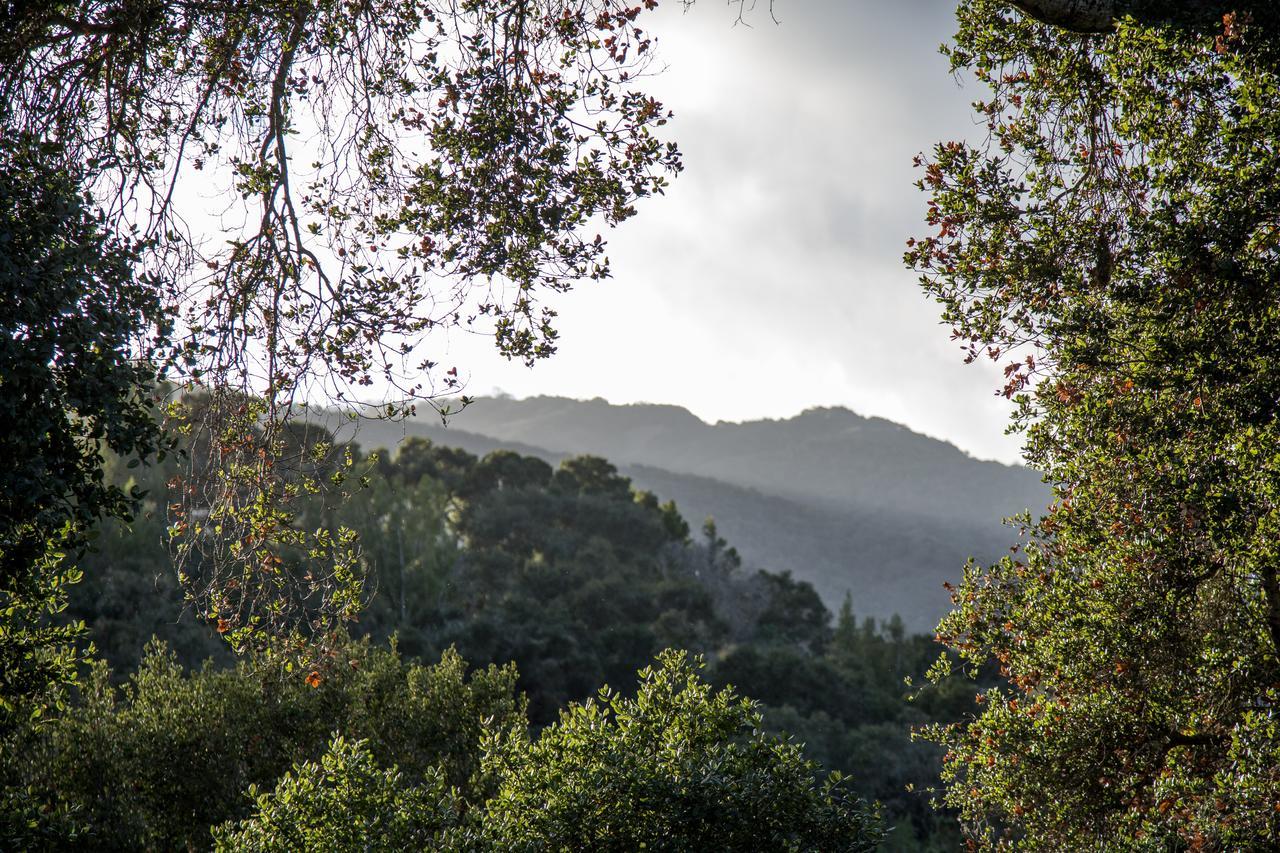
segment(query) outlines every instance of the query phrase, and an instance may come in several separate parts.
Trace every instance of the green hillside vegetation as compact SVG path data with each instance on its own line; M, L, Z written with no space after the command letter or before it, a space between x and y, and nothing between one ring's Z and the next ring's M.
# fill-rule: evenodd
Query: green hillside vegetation
M506 850L539 843L555 849L693 849L712 842L719 850L788 849L873 850L881 832L875 816L833 775L825 776L794 745L762 733L753 705L729 691L713 691L683 653L668 653L640 674L641 686L633 699L602 690L593 701L569 707L559 721L531 735L511 666L469 671L457 654L448 651L436 665L422 666L367 643L346 643L322 677L278 680L246 665L186 672L162 645L151 645L140 668L121 690L113 686L105 663L96 666L79 704L48 727L10 733L0 758L7 784L0 807L0 832L5 850L172 850ZM546 785L554 784L558 797L546 798Z
M409 710L402 731L394 723L409 700L379 680L448 678L458 692L470 664L489 704L454 720L494 718L497 731L514 714L535 734L557 724L565 707L590 699L606 684L615 698L634 694L637 672L672 647L705 658L705 683L757 699L762 729L795 744L806 758L848 775L841 789L879 803L890 833L886 849L953 849L959 837L951 816L930 810L925 792L939 773L940 749L910 739L913 726L957 719L972 706L973 685L962 679L922 690L911 702L906 678L919 682L938 652L930 637L907 634L901 619L857 619L848 600L834 619L810 585L783 573L747 569L710 520L693 532L675 505L634 487L608 461L594 457L572 457L555 468L539 459L499 450L482 457L410 438L390 460L384 452L361 458L369 485L334 510L315 504L307 521L349 525L358 531L370 599L352 633L362 639L315 673L319 686L312 690L297 673L264 685L262 672L234 661L213 627L186 610L168 564L162 507L152 500L133 523L105 525L64 616L84 623L103 658L75 711L46 733L20 732L8 744L12 771L62 823L45 831L105 833L120 823L121 847L208 843L210 825L249 817L248 785L269 791L294 763L311 761L282 786L323 773L328 761L367 769L364 749L380 773L394 765L414 784L435 785L425 774L461 735L415 729ZM144 778L161 793L175 771L189 781L217 773L216 789L188 781L200 803L176 817L164 794L123 823L113 816L132 796L125 790L101 796L93 780L112 777L127 788L146 765ZM165 467L120 468L113 472L132 486L158 487L167 475ZM270 755L257 756L249 739L272 731ZM348 740L326 759L325 746L334 731ZM233 757L236 769L186 766ZM154 750L183 755L169 769ZM466 782L470 770L452 772L450 785ZM479 761L473 730L467 760ZM425 670L411 661L442 661Z

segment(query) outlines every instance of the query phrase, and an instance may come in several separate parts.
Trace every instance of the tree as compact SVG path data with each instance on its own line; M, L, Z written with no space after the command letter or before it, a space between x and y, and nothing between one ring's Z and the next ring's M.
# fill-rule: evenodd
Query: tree
M610 273L600 228L621 222L681 168L678 150L658 137L670 114L639 86L655 43L639 23L657 0L555 0L453 4L442 10L403 0L86 0L82 2L6 3L0 13L0 131L6 139L58 140L63 164L75 164L102 211L102 233L140 236L131 265L159 272L149 291L176 320L173 344L165 348L174 382L201 393L199 420L182 405L170 413L210 449L170 483L171 532L179 576L189 581L197 612L241 648L336 637L335 629L354 616L363 591L357 545L348 530L301 530L294 507L301 496L335 487L324 478L300 475L312 449L291 447L288 425L309 399L396 415L464 387L456 366L441 365L426 344L433 331L456 325L491 333L501 354L531 363L555 351L554 312L542 299ZM205 193L221 190L227 228L201 226L207 201L191 198L195 186ZM295 570L284 558L297 553L323 555L332 565L324 572Z
M0 823L7 848L66 850L76 841L95 850L208 849L211 826L244 819L261 803L246 796L247 789L314 785L307 796L327 797L329 777L352 773L351 790L373 799L389 789L450 788L467 801L479 800L483 792L473 784L480 764L482 739L488 728L524 725L524 702L515 692L516 671L511 667L472 668L451 650L432 666L407 662L395 651L365 643L346 643L338 653L341 665L329 674L304 681L256 671L243 662L235 668L184 670L160 643L152 643L141 666L122 687L113 686L105 664L96 664L77 705L39 730L26 727L0 742ZM398 777L361 775L369 765L344 747L337 759L343 770L329 768L323 756L336 731L350 744L358 740L379 767L397 766ZM292 780L280 781L293 766Z
M535 303L539 288L565 289L577 279L607 275L602 241L583 233L593 216L613 224L634 214L634 200L664 188L663 174L680 168L678 154L652 134L668 117L660 104L632 89L654 43L636 23L652 2L631 8L609 0L506 4L481 1L442 12L394 0L213 2L100 0L88 3L10 4L0 87L6 126L60 139L99 182L113 226L132 222L156 238L158 254L187 275L175 295L192 338L190 376L264 394L274 416L309 379L358 384L405 364L406 349L383 338L399 334L411 343L431 327L462 321L461 312L492 316L501 350L531 360L551 353L555 334ZM255 218L224 245L198 246L180 226L178 187L199 170L240 197ZM496 287L473 304L470 283L492 281ZM143 195L141 215L124 210L134 192ZM309 171L297 168L294 157L313 161Z
M496 793L484 805L482 834L498 849L689 850L873 850L882 835L874 819L857 800L842 793L838 775L821 783L814 778L816 767L802 760L798 746L760 733L760 720L751 703L726 690L713 694L684 653L665 652L654 667L641 671L639 693L632 699L602 688L597 700L570 707L534 741L524 730L514 729L491 742L484 767L497 778Z
M165 551L149 497L132 525L106 524L67 607L115 671L97 669L64 711L39 730L0 742L0 835L23 849L60 849L77 842L99 849L201 847L210 823L247 818L254 803L242 794L249 783L269 794L293 761L314 763L292 779L314 776L330 733L363 739L379 769L395 766L402 777L386 789L416 786L437 761L447 765L449 784L471 791L480 718L511 716L513 686L526 695L533 730L555 723L565 702L587 700L604 681L625 696L635 690L635 671L666 645L714 654L707 681L758 699L764 730L794 740L806 758L851 774L848 792L877 803L890 832L885 850L953 850L960 842L952 811L932 812L918 793L936 779L942 750L909 740L911 727L929 720L955 720L973 704L969 683L959 678L905 700L904 677L921 679L936 653L931 636L896 637L870 619L858 624L847 601L836 632L808 584L728 563L728 543L689 541L677 508L651 494L613 488L580 490L581 478L555 480L543 464L502 452L481 460L422 443L388 461L379 457L372 484L339 508L343 521L361 532L362 557L378 582L354 629L379 644L395 631L399 653L430 660L453 642L472 664L517 660L521 674L457 684L466 667L450 652L447 667L406 668L391 654L340 646L326 667L288 674L240 665L207 625L177 620L182 600L164 573ZM275 800L271 821L328 810ZM598 472L587 481L610 483L618 474L602 463L583 460L573 468ZM165 464L141 470L142 486L166 479ZM163 638L172 656L141 648L153 632ZM116 476L140 476L117 460L109 466ZM445 472L451 488L421 472Z
M699 580L676 567L684 531L672 525L670 511L633 492L629 480L603 459L585 456L566 460L554 471L543 461L499 450L471 464L458 489L453 531L465 544L441 594L435 641L440 646L456 644L468 658L479 661L514 661L521 670L521 688L528 693L533 723L549 724L568 701L586 699L602 683L628 683L636 670L665 647L711 649L724 633L711 597ZM454 461L441 449L444 466Z
M360 534L361 558L368 566L365 602L359 617L359 632L382 638L397 635L400 649L407 655L422 657L434 652L429 636L449 572L459 558L457 546L445 522L447 495L439 482L427 476L412 480L371 476L369 485L337 510L339 522Z
M977 718L932 732L946 747L946 796L977 840L1032 849L1071 849L1109 839L1131 849L1261 849L1280 841L1280 742L1274 726L1280 676L1279 424L1274 404L1280 393L1276 204L1280 199L1280 94L1269 30L1242 14L1199 28L1122 19L1104 35L1081 35L1029 20L1000 3L977 0L962 5L952 65L972 71L992 92L978 107L990 131L986 143L940 145L923 167L933 233L913 242L907 255L973 360L984 355L1006 362L1004 395L1018 402L1015 424L1026 430L1026 457L1054 485L1056 501L1043 519L1026 519L1023 551L987 568L971 566L938 633L973 666L989 661L1000 666L1005 685L980 694Z
M763 734L751 703L726 690L713 694L682 653L667 652L641 674L641 687L633 700L603 689L598 700L566 709L560 720L533 738L526 727L494 725L486 741L483 774L492 794L465 807L437 774L409 786L392 770L380 770L365 747L335 738L320 764L303 764L284 777L273 793L257 795L255 815L237 825L215 829L218 850L343 850L398 849L410 843L446 850L792 850L873 851L883 835L872 812L842 791L838 776L819 783L796 745Z
M163 451L163 442L149 391L156 377L155 346L168 332L156 279L133 269L142 244L112 236L95 213L77 175L60 160L59 146L19 134L6 136L0 151L0 423L0 450L7 461L0 475L0 728L22 703L73 676L75 626L52 628L44 617L65 607L66 589L79 575L64 559L84 550L93 525L105 517L127 518L137 498L103 477L104 451L144 460Z
M444 833L458 823L456 795L437 771L423 784L409 785L398 771L379 769L365 744L335 736L319 762L305 762L284 775L270 794L249 789L258 810L251 819L214 828L214 850L259 853L287 853L291 851L359 853L370 850L441 849Z

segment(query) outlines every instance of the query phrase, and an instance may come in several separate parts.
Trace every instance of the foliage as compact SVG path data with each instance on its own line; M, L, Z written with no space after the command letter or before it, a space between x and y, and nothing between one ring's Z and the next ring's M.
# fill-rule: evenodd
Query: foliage
M88 845L101 850L169 849L207 846L209 826L245 817L253 803L242 794L251 785L272 785L294 764L319 759L333 732L369 743L367 748L380 764L397 765L405 786L440 783L473 797L471 781L479 767L481 735L486 726L521 725L524 705L514 695L515 671L493 667L471 673L456 653L447 652L435 666L404 663L396 652L357 643L345 647L329 671L284 679L253 672L246 663L226 671L207 666L188 674L162 646L155 645L123 689L113 687L105 664L97 665L80 702L41 731L23 729L2 745L0 773L25 809L8 822L39 814L32 836L55 839L35 849L65 848L72 830Z
M401 652L416 657L430 657L449 645L439 643L440 602L447 594L450 572L460 557L457 539L452 533L447 518L450 509L448 493L441 483L427 476L416 481L376 475L369 477L368 486L343 504L333 513L338 523L357 532L368 586L356 631L382 640L395 635Z
M694 577L673 567L670 555L683 547L663 508L632 493L629 482L604 460L588 457L568 460L556 471L541 461L500 452L474 462L457 506L455 528L465 548L450 574L441 605L438 642L454 644L475 660L513 660L522 673L521 686L530 696L531 718L540 723L550 722L566 702L587 697L602 683L623 683L665 647L708 648L722 632L706 592Z
M569 458L556 470L541 460L501 450L481 458L419 440L408 440L391 463L379 456L370 486L336 515L361 533L362 551L370 576L382 594L372 596L362 630L383 638L397 631L407 651L428 654L455 644L468 659L484 662L514 661L521 670L520 688L529 696L531 717L538 725L552 721L564 703L589 697L600 683L624 684L661 649L674 646L710 651L737 625L743 639L763 630L766 610L782 622L818 601L811 588L787 579L774 583L765 575L754 577L687 542L688 528L673 505L636 490L607 461L592 457Z
M380 770L363 742L349 742L336 735L318 763L307 762L286 773L270 794L249 788L257 809L253 817L237 824L214 827L214 850L274 853L341 851L440 849L440 831L458 820L454 796L439 773L429 774L425 783L410 786L395 770Z
M567 460L558 472L540 460L502 451L483 458L410 439L393 459L347 447L356 465L369 469L366 486L335 508L320 501L304 506L298 524L307 527L348 527L359 535L360 574L370 584L354 630L383 640L395 634L407 654L431 656L454 644L472 661L516 663L527 668L520 683L530 696L536 722L550 722L566 701L589 697L601 682L624 683L662 648L676 645L709 651L724 641L767 640L822 648L829 617L812 588L787 576L746 570L722 541L693 542L676 506L636 490L605 460L588 457ZM162 505L149 498L131 525L108 525L83 563L89 579L73 594L69 614L87 620L90 637L116 664L131 668L141 645L153 632L165 638L191 666L217 651L202 620L179 620L183 602L167 576ZM110 469L126 486L150 487L170 474L166 465L135 472L111 462ZM299 560L302 571L319 571L324 563L304 555ZM139 595L151 601L137 607Z
M1026 548L991 568L970 567L940 634L970 662L998 663L1006 682L981 696L981 713L971 722L933 731L946 748L947 801L960 810L975 840L1030 849L1072 849L1115 838L1118 849L1262 849L1280 844L1280 777L1276 773L1275 686L1280 678L1280 586L1275 537L1280 430L1274 402L1279 397L1276 203L1280 196L1280 91L1272 15L1228 15L1212 28L1119 23L1110 36L1080 36L1030 21L992 1L963 3L952 64L973 72L992 92L978 107L990 133L985 143L939 145L923 174L933 232L907 253L970 355L1007 360L1005 395L1018 403L1017 423L1027 431L1026 457L1053 483L1057 501L1044 519L1025 519Z
M0 129L6 139L57 140L100 206L104 233L142 235L130 264L163 273L163 280L136 279L176 317L178 333L166 349L175 382L211 397L195 425L188 407L172 413L204 436L211 451L169 489L177 569L200 609L240 650L297 650L314 638L323 646L353 616L361 585L349 530L301 530L295 504L304 494L325 489L325 480L300 475L289 426L310 398L354 408L374 402L390 417L463 386L457 367L436 364L424 342L434 330L458 325L490 333L500 353L531 363L556 351L555 313L544 298L610 273L600 229L631 217L639 199L661 192L681 166L678 150L658 137L671 114L641 87L656 42L640 23L657 0L554 0L514 4L485 0L436 7L406 0L88 0L5 5L0 48ZM298 553L329 564L321 573L294 572L285 560ZM223 196L224 214L216 225L204 210L209 192ZM28 188L23 202L38 206L41 197Z
M127 491L142 493L131 520L109 519L99 525L90 549L76 561L82 578L67 589L65 610L58 617L61 621L84 624L84 636L93 644L96 654L111 664L118 680L137 670L152 637L162 641L185 665L197 667L208 658L220 666L234 666L235 657L231 649L215 629L191 610L171 563L166 544L165 482L180 464L181 453L173 453L160 463L132 468L121 458L108 454L104 466L105 477Z
M263 680L246 667L186 673L157 645L122 694L111 687L105 666L97 667L82 705L42 730L28 729L5 741L0 760L6 783L0 824L23 849L61 849L74 841L100 850L206 848L211 840L219 850L478 849L777 849L872 850L881 833L876 817L835 774L821 782L797 744L762 733L755 706L728 690L713 692L684 653L664 652L656 667L643 670L634 699L602 688L596 700L567 708L558 722L533 736L513 695L514 671L490 669L466 676L467 665L450 653L435 667L405 666L396 654L364 645L348 647L348 662L331 676L309 684Z
M952 851L962 844L954 811L931 809L928 799L938 780L943 750L914 738L913 733L926 723L960 721L973 706L973 682L956 676L936 685L908 686L922 680L938 652L932 636L906 636L892 619L880 624L870 618L857 622L847 598L822 655L809 654L803 647L751 644L735 647L714 664L709 675L714 684L731 684L760 702L765 728L802 744L805 756L826 767L847 771L859 796L878 803L889 832L881 849L909 851ZM990 686L992 673L984 671L977 684Z
M7 123L34 133L63 137L89 169L113 179L121 218L128 191L150 182L157 197L141 213L143 230L164 236L167 252L184 246L215 274L196 276L182 298L206 373L251 357L248 342L266 342L270 405L292 399L286 388L314 358L339 379L357 380L398 361L399 347L361 333L369 325L388 335L417 335L464 307L467 281L502 279L515 286L510 294L486 294L468 310L495 315L500 347L511 356L532 359L549 352L553 336L536 314L535 287L564 288L577 278L604 275L603 243L580 232L597 215L612 223L631 216L635 199L663 188L662 172L678 168L678 156L651 133L668 118L662 106L635 89L654 42L636 22L656 2L630 7L608 0L508 5L482 1L440 10L399 0L202 3L163 0L145 5L97 0L83 4L19 5L13 10L1 85ZM261 215L226 247L206 250L188 244L175 219L177 180L224 183ZM308 171L288 162L295 152L315 161ZM436 295L437 274L456 282ZM315 140L294 148L303 132Z
M66 589L80 574L70 563L86 545L93 525L103 517L127 518L137 498L103 476L103 450L144 460L163 449L147 389L156 375L150 344L167 329L155 280L132 269L140 244L109 235L59 147L7 132L0 153L0 378L0 450L8 461L0 475L0 729L22 710L39 714L43 701L56 701L57 687L73 679L75 657L69 647L78 632L75 625L53 626L48 617L65 607Z
M760 702L766 730L795 737L807 757L850 774L851 791L882 804L890 850L951 850L959 843L952 813L930 811L924 793L936 781L941 749L910 739L911 728L927 721L954 721L973 706L972 688L959 678L909 694L903 679L920 681L937 651L931 637L907 635L900 620L855 619L848 600L834 623L810 587L784 575L748 570L710 522L694 540L676 507L628 487L601 460L576 462L572 480L535 460L504 453L484 461L448 448L411 440L391 459L380 453L370 472L370 484L335 513L307 523L343 523L359 531L371 595L355 628L378 641L396 635L400 652L432 660L453 642L467 659L481 663L517 660L534 727L554 723L565 703L589 699L603 681L626 694L634 688L634 672L666 643L685 642L710 660L706 676L714 686L732 685ZM188 666L225 649L209 627L182 615L182 596L167 578L159 508L146 503L131 527L108 525L85 563L86 580L73 591L69 614L86 622L91 638L117 667L116 678L136 668L142 639L156 632ZM129 472L142 487L165 475L162 467ZM382 766L416 767L394 753L376 752ZM360 733L377 752L380 734ZM287 677L302 681L306 669Z
M315 664L340 639L344 626L357 618L363 602L363 575L355 532L339 523L312 524L302 513L309 504L339 505L364 483L356 474L352 448L337 443L327 429L308 423L263 424L268 412L264 400L220 391L187 394L169 405L170 422L188 450L184 464L169 475L166 534L178 580L196 615L214 625L236 653Z
M572 706L535 741L518 729L501 734L486 754L485 770L499 778L496 795L484 804L483 833L500 849L685 850L873 850L881 834L873 816L841 787L838 773L823 783L814 778L815 766L801 759L799 746L761 734L754 706L726 689L715 693L697 676L697 665L680 652L665 652L655 667L642 670L637 694L633 699L603 688L595 701Z

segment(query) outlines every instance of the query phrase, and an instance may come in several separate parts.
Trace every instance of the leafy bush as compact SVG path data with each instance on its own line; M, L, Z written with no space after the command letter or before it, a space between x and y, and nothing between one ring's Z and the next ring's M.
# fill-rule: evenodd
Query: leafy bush
M320 761L301 764L285 775L271 793L259 793L256 788L249 789L258 809L251 819L214 828L214 850L253 853L293 853L297 852L340 853L374 850L420 850L438 845L442 831L457 823L457 806L454 791L446 785L443 772L430 772L422 785L411 785L397 769L380 770L365 742L334 737Z
M269 794L251 790L257 808L252 818L213 830L219 851L339 851L430 848L444 850L738 851L783 850L870 851L883 837L875 814L844 791L838 774L819 782L814 764L804 761L796 744L763 734L753 704L727 690L713 693L684 652L667 651L660 656L656 667L643 669L638 695L628 699L604 687L596 700L568 707L559 720L536 737L521 723L496 723L486 738L482 770L487 798L467 804L461 792L448 786L444 774L426 774L414 782L395 769L381 770L367 744L334 738L321 762L297 765Z
M397 652L355 642L346 647L328 670L310 677L254 672L245 664L234 670L203 669L188 674L162 645L153 643L140 669L121 690L112 686L106 665L99 665L89 679L81 704L40 731L26 730L0 745L0 776L12 781L4 821L25 826L36 848L65 849L74 830L96 850L199 849L209 844L209 826L246 816L253 804L243 793L250 786L271 785L293 766L320 757L333 732L367 740L367 749L380 764L397 764L407 786L439 780L465 791L479 767L481 738L486 725L521 726L525 717L523 703L514 696L515 670L493 667L467 674L467 665L451 650L434 667L404 663Z
M657 667L641 670L638 694L632 699L602 688L596 700L573 705L535 741L519 727L498 733L485 751L484 770L498 779L497 794L484 806L482 838L499 849L626 851L635 850L799 850L858 851L874 849L881 836L877 820L864 804L844 792L838 773L819 783L815 765L802 759L798 745L763 734L754 704L728 690L713 693L683 651L660 654Z

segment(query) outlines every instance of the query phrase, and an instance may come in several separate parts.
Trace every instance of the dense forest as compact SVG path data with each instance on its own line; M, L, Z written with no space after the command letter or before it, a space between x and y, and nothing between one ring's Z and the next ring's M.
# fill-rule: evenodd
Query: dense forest
M249 815L248 785L269 786L295 761L319 760L331 732L366 740L376 760L420 776L441 760L476 762L480 720L488 714L538 733L557 723L564 708L593 697L603 685L627 697L637 689L637 673L668 648L684 649L706 662L702 676L711 688L730 688L757 701L764 729L794 742L809 760L847 775L844 788L880 806L888 850L952 850L960 841L953 816L929 808L929 788L936 783L942 751L910 737L914 726L956 720L973 706L973 683L960 677L932 686L923 677L939 653L931 637L907 634L900 619L857 618L848 599L835 618L809 585L782 574L746 567L709 519L695 532L672 503L635 489L603 458L575 456L555 469L538 459L498 450L482 458L411 437L393 454L335 445L320 427L306 430L331 461L351 454L368 483L335 508L313 507L308 512L357 531L368 573L369 599L339 653L344 665L318 668L316 691L296 682L279 706L255 693L255 675L235 661L215 627L193 615L168 567L164 507L149 496L132 523L108 523L81 564L86 578L73 589L63 621L82 621L101 659L80 705L48 729L17 734L28 755L8 769L42 802L39 830L52 840L71 830L88 843L116 849L208 845L212 826ZM449 726L472 727L463 753L441 753L440 735L397 733L399 715L410 701L446 701L404 685L447 676L449 689L469 698ZM167 769L149 772L154 793L136 794L136 774L164 755L181 755L184 777L223 776L215 791L193 784L188 804L176 807ZM178 464L130 469L116 461L109 468L122 485L159 496ZM267 755L253 757L264 727L280 734ZM200 721L174 722L183 709L199 709ZM228 755L240 756L233 771L216 765ZM288 728L303 715L313 716L300 733ZM138 810L126 822L119 815L126 802ZM449 779L459 785L469 777L455 769ZM104 793L103 778L122 787Z
M863 613L900 615L909 631L930 634L951 605L942 583L957 580L958 568L970 557L985 563L1000 558L1017 539L1017 532L1003 523L1004 517L1045 508L1051 495L1036 473L1027 468L974 459L956 447L880 418L866 418L844 408L812 408L793 417L709 424L677 405L612 405L601 399L584 401L546 396L520 400L480 395L446 425L426 414L396 422L374 421L345 426L338 416L325 421L363 445L393 447L410 435L481 455L506 448L553 463L582 453L606 457L638 486L676 501L689 518L715 517L718 527L747 560L810 582L834 612L850 592Z

